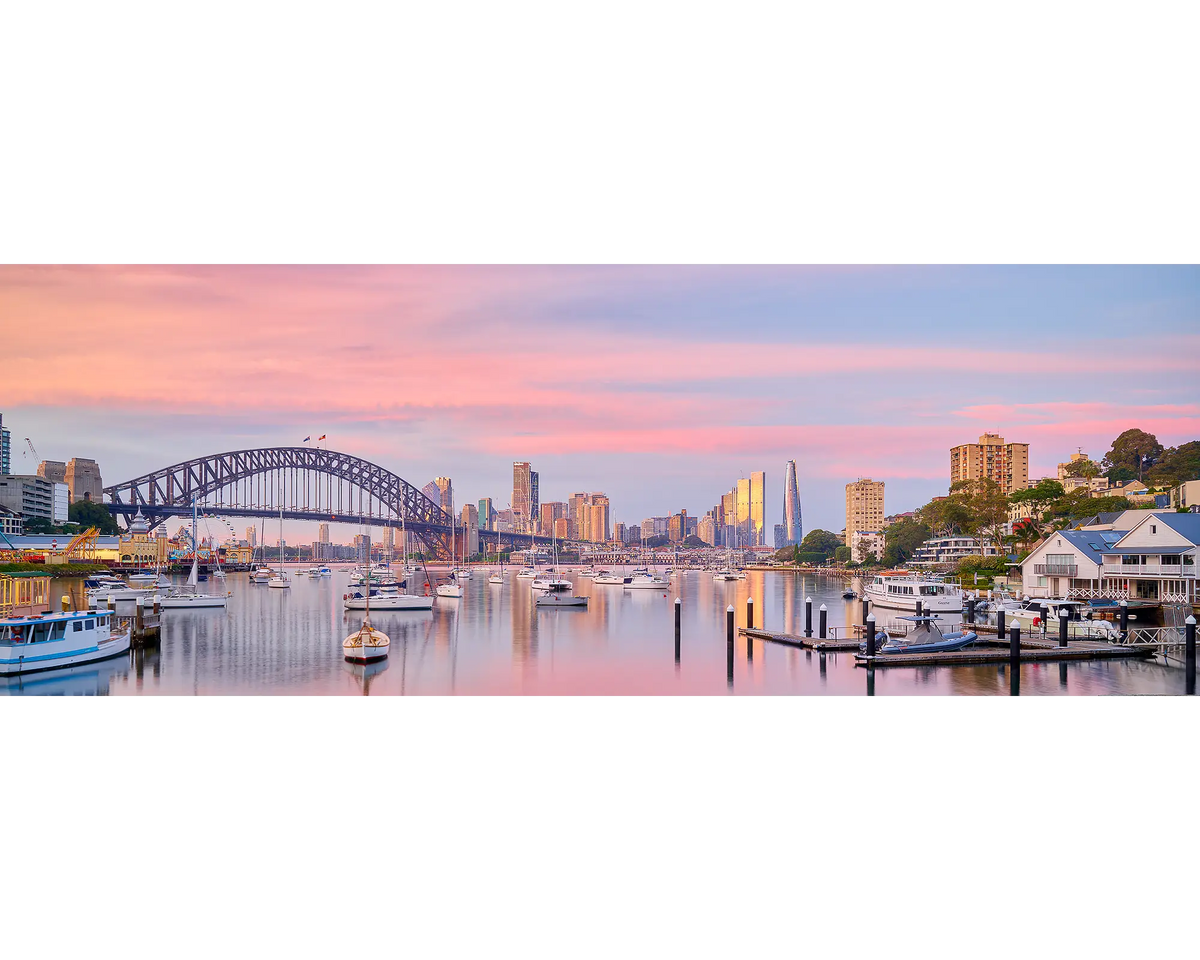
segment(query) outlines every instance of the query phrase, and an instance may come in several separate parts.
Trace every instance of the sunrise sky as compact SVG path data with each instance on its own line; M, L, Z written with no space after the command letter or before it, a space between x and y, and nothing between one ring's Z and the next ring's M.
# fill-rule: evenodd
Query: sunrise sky
M13 435L13 472L35 472L37 463L17 452L29 435L43 458L94 457L107 485L192 456L252 446L291 445L327 433L330 447L380 462L419 486L440 473L453 477L458 504L490 495L501 509L511 497L511 461L529 459L540 475L542 501L565 500L573 490L606 491L621 522L677 512L704 513L739 476L766 470L768 529L780 520L785 459L797 459L805 530L844 526L844 483L864 475L887 481L887 512L910 510L947 489L949 447L990 430L1031 446L1031 477L1046 475L1078 447L1099 459L1116 433L1134 425L1148 430L1169 446L1200 437L1200 270L1190 267L0 267L1 411Z

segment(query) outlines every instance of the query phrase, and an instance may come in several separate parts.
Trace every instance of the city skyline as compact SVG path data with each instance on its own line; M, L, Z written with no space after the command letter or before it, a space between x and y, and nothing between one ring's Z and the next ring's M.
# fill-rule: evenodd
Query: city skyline
M193 456L252 446L294 445L325 433L330 447L375 460L419 486L432 476L454 477L457 505L488 497L507 503L513 461L532 461L541 475L541 501L567 502L575 490L605 490L614 520L630 524L682 508L703 517L728 481L760 470L778 478L788 459L796 459L807 529L841 529L844 485L863 475L886 481L892 511L909 510L946 491L946 451L992 431L1030 443L1029 477L1047 476L1080 445L1102 457L1111 438L1132 425L1153 431L1167 444L1190 440L1200 428L1200 406L1190 374L1200 353L1200 281L1194 267L1114 268L433 267L429 268L0 267L0 311L10 319L4 426L12 430L12 472L34 474L19 443L29 435L45 460L96 459L108 484ZM128 376L128 343L149 328L169 373ZM1137 388L1097 401L1096 378L1137 377ZM767 539L783 510L777 479L766 486ZM563 335L587 343L586 350L562 350ZM70 368L71 378L46 377L46 370ZM537 336L552 319L556 337Z

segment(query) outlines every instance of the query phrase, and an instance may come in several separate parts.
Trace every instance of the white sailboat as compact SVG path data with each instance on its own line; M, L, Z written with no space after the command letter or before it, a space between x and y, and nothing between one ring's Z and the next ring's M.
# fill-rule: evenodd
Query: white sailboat
M228 595L217 595L199 594L198 589L198 558L196 520L196 501L193 500L192 548L193 560L185 590L173 590L159 600L160 609L223 608L227 606Z
M358 663L367 663L381 660L387 657L390 649L390 638L384 633L372 627L369 618L370 594L370 586L368 581L364 617L360 628L357 632L346 637L343 642L343 655L346 660Z
M291 585L290 580L286 572L283 568L283 508L281 505L280 514L280 535L279 539L280 547L280 567L268 581L268 587L278 589L289 589Z
M454 566L456 558L456 526L454 514L453 492L451 492L451 508L450 513L452 536L450 564L451 570L449 580L440 582L435 587L435 596L451 599L459 599L463 597L463 588L460 582L454 576Z
M536 608L560 607L581 608L586 608L588 604L588 596L573 596L573 584L568 580L560 578L538 578L532 585L533 590L537 592L535 603ZM553 541L554 558L554 566L558 568L557 541Z

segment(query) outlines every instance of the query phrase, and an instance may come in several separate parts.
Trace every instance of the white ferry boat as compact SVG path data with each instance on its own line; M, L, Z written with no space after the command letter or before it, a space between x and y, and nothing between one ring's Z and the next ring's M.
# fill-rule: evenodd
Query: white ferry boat
M80 612L48 614L38 617L7 618L0 620L0 675L15 675L102 660L125 653L130 648L131 632L129 627L114 633L114 615L106 611Z
M864 588L863 597L875 605L881 607L915 611L917 602L921 601L923 612L958 612L962 610L964 599L960 584L902 572L878 574Z

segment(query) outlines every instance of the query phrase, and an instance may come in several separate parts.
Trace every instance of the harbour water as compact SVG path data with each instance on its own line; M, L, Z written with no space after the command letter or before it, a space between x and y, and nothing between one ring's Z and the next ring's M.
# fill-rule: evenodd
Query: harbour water
M738 627L745 624L746 597L755 598L755 625L780 632L803 633L804 597L813 597L815 629L818 608L825 603L831 628L861 622L861 601L842 599L840 582L779 571L749 571L745 580L715 583L706 571L676 573L669 593L598 585L573 573L577 593L590 596L588 609L536 609L529 583L508 570L503 585L489 585L486 571L476 571L461 600L438 599L432 612L373 611L372 622L392 638L389 659L365 667L344 662L340 641L361 623L361 613L341 609L351 571L335 568L333 577L314 580L291 568L292 588L282 591L251 583L246 573L230 573L225 587L233 593L226 609L164 611L162 646L96 665L0 680L0 694L331 695L866 695L867 673L848 652L821 654L756 640L749 657L746 637L736 637L731 684L727 673L726 610L733 603ZM1096 661L1065 664L1031 663L1020 667L1020 695L1177 694L1183 690L1182 671L1150 661ZM1003 666L890 668L874 672L874 695L1009 695L1011 679ZM680 662L674 656L674 597L683 601ZM78 589L55 580L53 600ZM221 590L218 580L200 589Z

